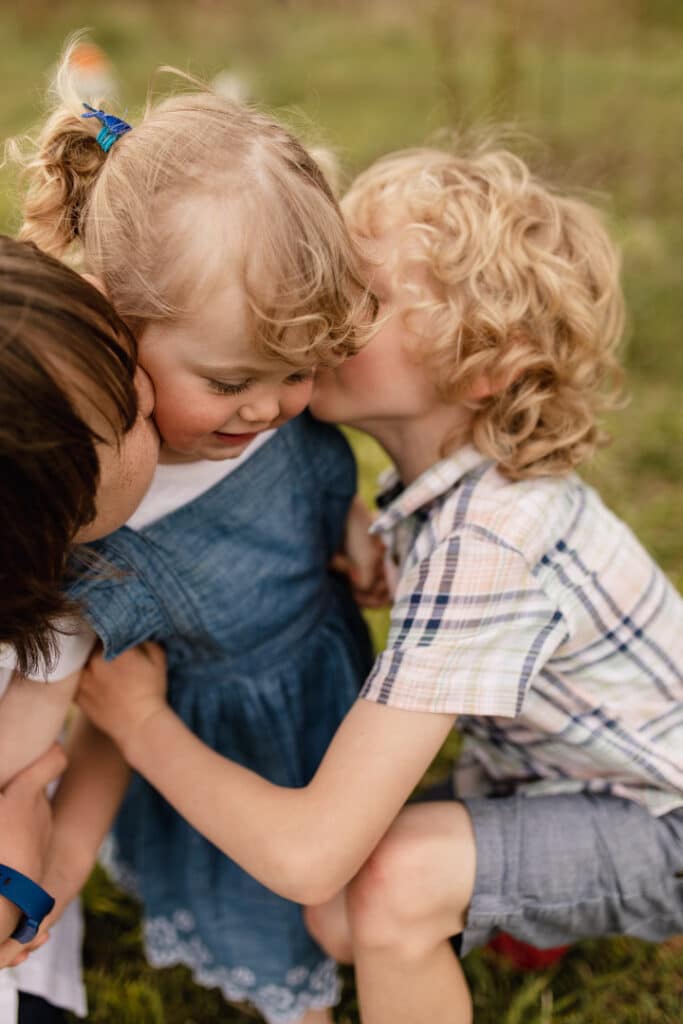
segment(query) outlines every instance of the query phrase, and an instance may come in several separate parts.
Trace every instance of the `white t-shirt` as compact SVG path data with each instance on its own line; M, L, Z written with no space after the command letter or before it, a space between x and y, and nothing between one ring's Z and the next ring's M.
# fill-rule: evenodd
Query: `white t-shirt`
M274 429L259 434L238 458L217 461L201 460L186 463L168 464L162 463L158 464L151 484L141 503L126 524L131 529L140 530L192 501L241 466L246 461L276 433Z

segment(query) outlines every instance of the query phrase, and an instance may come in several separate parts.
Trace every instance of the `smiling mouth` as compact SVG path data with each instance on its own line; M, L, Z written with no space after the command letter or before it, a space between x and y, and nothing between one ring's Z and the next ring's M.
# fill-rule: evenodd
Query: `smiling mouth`
M240 433L230 433L218 431L214 431L214 436L218 439L227 443L242 443L251 440L256 437L258 432Z

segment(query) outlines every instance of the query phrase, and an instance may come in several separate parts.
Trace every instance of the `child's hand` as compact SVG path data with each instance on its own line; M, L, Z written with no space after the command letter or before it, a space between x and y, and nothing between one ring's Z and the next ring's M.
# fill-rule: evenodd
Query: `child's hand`
M52 815L50 805L45 794L45 786L64 771L67 759L61 746L55 743L49 750L15 777L0 794L0 860L31 878L45 888L45 864L52 835ZM25 947L14 940L10 939L0 944L0 967L8 966L25 951ZM3 934L8 935L13 926L9 926Z
M86 715L100 730L109 735L125 755L126 745L133 741L136 733L148 719L167 706L165 699L167 678L165 654L159 645L149 642L126 652L107 663L100 654L93 656L83 671L76 701Z
M349 578L354 598L361 607L377 608L390 603L390 594L384 570L385 547L379 539L368 532L373 520L369 511L361 498L357 495L350 508L345 527L344 549L332 559L330 566L333 570L344 573Z
M52 817L50 805L45 793L45 788L49 782L63 773L67 762L63 748L56 742L39 758L16 775L0 793L0 860L40 883L43 872L45 860L51 839Z
M347 576L349 580L353 597L360 607L369 608L378 608L389 604L391 599L384 569L384 547L379 539L369 535L367 549L360 560L357 553L353 559L348 552L340 552L330 561L330 568Z
M45 944L51 938L48 923L49 918L45 918L42 923L36 936L30 943L20 944L14 940L9 939L0 944L0 968L19 966L36 950Z
M62 846L56 825L41 885L55 899L55 904L51 912L43 920L36 936L31 942L18 947L10 940L0 946L0 965L5 966L17 966L25 961L29 955L44 945L50 939L50 931L61 917L69 903L76 897L83 887L95 862L93 859L85 871L77 869L78 858L70 856L70 851ZM8 963L3 961L10 955L14 956Z

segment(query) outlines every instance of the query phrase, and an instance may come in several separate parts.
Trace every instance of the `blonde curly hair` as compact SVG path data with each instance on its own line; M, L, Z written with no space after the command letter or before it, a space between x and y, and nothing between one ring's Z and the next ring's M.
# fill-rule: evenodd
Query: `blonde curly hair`
M487 148L463 157L432 149L404 151L381 158L354 182L342 205L352 232L372 239L391 234L396 246L388 269L391 279L415 290L416 300L406 313L421 312L420 358L426 360L441 398L465 403L471 410L471 442L494 461L509 479L565 473L578 466L608 439L596 421L599 413L617 403L622 375L615 354L623 333L624 316L619 277L619 258L596 210L585 202L559 194L533 176L523 161L506 150ZM477 382L487 382L485 399L472 401Z
M45 252L62 257L81 248L85 269L101 278L117 311L139 335L148 321L187 316L231 274L239 273L255 323L255 336L267 353L297 365L334 364L362 345L375 301L362 280L360 258L324 176L303 145L277 122L246 104L230 101L205 90L174 95L156 104L148 103L142 120L105 154L95 139L101 125L93 118L83 118L83 104L74 92L69 71L70 56L79 35L64 52L53 87L56 103L34 147L13 146L13 155L22 162L28 182L20 238L35 241Z

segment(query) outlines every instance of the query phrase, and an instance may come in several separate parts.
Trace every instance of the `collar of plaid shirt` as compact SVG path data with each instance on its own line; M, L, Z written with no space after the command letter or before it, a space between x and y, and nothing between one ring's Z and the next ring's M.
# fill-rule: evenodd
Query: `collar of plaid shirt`
M394 528L399 523L450 491L467 474L479 465L491 461L471 445L467 445L431 466L407 487L403 488L397 472L392 468L380 476L380 492L376 501L382 511L373 524L370 532L374 534L386 533Z

